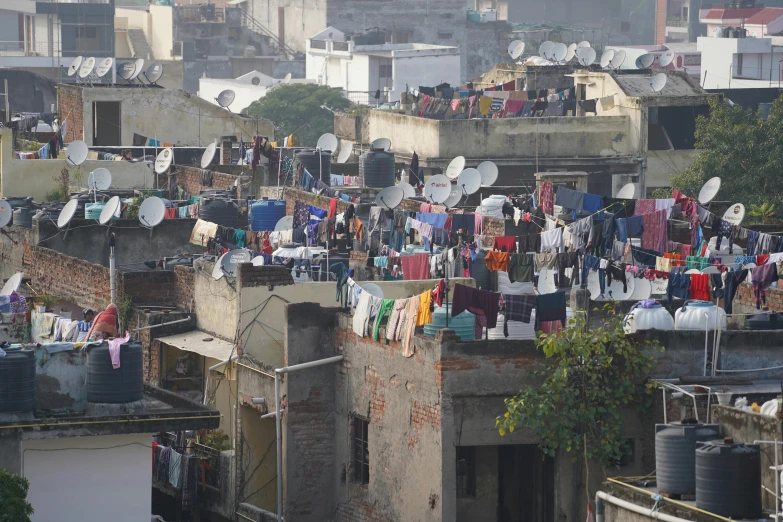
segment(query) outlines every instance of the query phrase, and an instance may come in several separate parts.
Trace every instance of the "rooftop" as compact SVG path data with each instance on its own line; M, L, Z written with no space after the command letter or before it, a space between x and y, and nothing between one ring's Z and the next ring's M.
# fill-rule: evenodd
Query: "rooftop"
M777 7L766 7L760 11L745 20L745 24L767 24L783 16L783 8Z
M667 73L667 81L664 87L659 92L654 92L650 86L650 77L649 72L643 71L637 73L625 72L621 74L615 73L611 73L614 80L626 95L634 97L651 98L693 96L705 96L708 94L686 74L671 72Z
M747 19L758 13L765 8L754 8L726 9L711 9L700 19L703 21L720 21L724 20Z

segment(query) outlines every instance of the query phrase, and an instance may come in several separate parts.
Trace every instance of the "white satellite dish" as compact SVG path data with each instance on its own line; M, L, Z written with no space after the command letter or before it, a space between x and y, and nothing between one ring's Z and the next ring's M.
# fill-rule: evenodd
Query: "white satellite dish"
M222 273L227 276L236 277L238 270L238 265L242 263L247 263L252 261L252 255L249 250L240 248L238 249L232 250L220 257L220 268L222 269Z
M720 177L713 177L706 182L700 190L697 200L703 205L705 205L712 201L716 196L719 190L721 185L721 181Z
M11 222L13 214L13 209L9 203L5 200L0 200L0 228L1 228L7 225Z
M374 151L389 151L392 145L391 141L387 138L379 138L372 141L370 145L370 149Z
M687 274L701 274L701 271L698 269L691 269L684 272Z
M293 216L284 216L278 220L275 226L274 231L285 231L293 229Z
M258 255L252 259L252 262L253 266L263 266L264 264L264 258L262 255Z
M332 152L336 151L338 147L338 141L337 137L333 134L329 133L324 133L318 140L316 145L316 149L323 151L327 151Z
M62 229L68 226L73 218L78 208L79 203L79 199L71 199L66 204L61 211L58 217L57 224L58 229ZM2 221L0 218L0 222Z
M149 228L155 227L161 223L165 217L166 205L162 199L158 197L153 196L144 200L138 210L138 218L142 225Z
M490 161L485 161L478 165L477 169L481 175L481 186L492 186L496 182L498 175L498 168L494 162Z
M352 153L353 147L353 142L345 142L340 151L337 158L337 163L343 164L349 159Z
M91 74L95 66L96 61L94 57L88 57L82 61L82 63L79 69L78 74L80 78L85 78Z
M443 201L443 205L449 208L453 208L457 206L461 200L463 195L462 188L454 186L451 190L449 196Z
M450 179L446 176L441 174L433 176L425 183L424 192L425 197L431 202L440 203L444 202L449 196L453 187Z
M79 70L83 60L83 56L76 56L73 60L68 68L67 75L70 77L74 76Z
M169 168L172 162L173 158L173 150L169 148L165 148L157 155L155 163L155 172L159 174L165 173Z
M634 288L632 293L629 298L629 300L644 300L649 299L652 293L652 285L650 281L645 278L638 279L637 277L634 282Z
M564 61L568 53L568 46L561 42L556 44L555 44L551 52L551 57L554 61L559 62Z
M742 203L738 203L729 207L726 211L723 216L723 220L724 220L734 225L739 225L744 218L746 211L745 207Z
M445 173L448 178L452 180L458 178L459 174L465 167L465 160L464 156L456 156L450 163L447 168Z
M572 44L568 46L566 56L564 60L565 62L569 62L575 57L577 48L577 44L573 43Z
M717 274L721 273L720 269L716 266L715 265L711 265L706 267L700 272L703 274Z
M480 171L474 168L469 168L462 171L458 176L457 185L464 193L468 195L473 194L478 191L482 183L482 175Z
M581 50L577 56L577 61L583 66L588 66L592 65L595 61L596 57L596 51L591 47L583 47L585 48L580 48Z
M611 61L611 65L613 69L619 69L625 61L626 57L626 51L621 49L616 51Z
M513 60L517 59L523 54L525 47L525 42L518 40L513 40L509 45L507 49L510 56Z
M552 58L552 52L555 46L555 43L551 41L545 41L540 45L539 50L539 55L548 60Z
M585 40L586 41L582 41L577 44L577 48L581 49L584 48L591 48L591 46L590 42Z
M218 258L213 266L212 277L215 281L221 279L225 275L222 269L222 262L224 257L228 255L228 253L225 253Z
M653 92L660 92L665 86L667 82L667 77L665 73L659 73L651 77L650 85Z
M659 65L662 67L666 67L671 64L674 59L675 55L673 51L667 50L659 56Z
M216 152L216 144L211 142L206 148L202 156L200 164L202 169L206 169L210 166L214 159Z
M378 285L374 283L366 283L361 286L362 290L366 292L375 297L383 299L384 297L384 293L382 289Z
M133 80L137 78L142 71L144 66L144 60L140 58L135 61L134 66L134 71L129 80Z
M80 140L78 140L70 143L66 149L66 164L70 167L79 167L87 158L89 149L85 142Z
M159 63L155 62L150 65L145 72L145 76L150 83L151 84L155 84L162 77L163 71L163 65Z
M236 96L233 90L228 89L220 92L215 99L219 106L223 108L228 108L233 102Z
M634 199L635 191L636 189L634 183L628 183L621 188L617 193L616 198L621 199Z
M404 198L405 196L403 189L398 186L392 186L385 188L378 193L375 199L375 205L387 209L393 209L398 207Z
M615 55L615 51L613 49L609 49L604 51L600 59L600 68L606 68L610 66L613 59Z
M292 78L292 73L288 72L282 81L283 84L289 84Z
M416 195L415 189L408 183L402 182L397 184L397 186L401 188L403 190L404 196L407 199L415 197Z
M96 190L104 191L110 188L112 180L111 172L105 168L97 168L88 175L88 187L91 191Z
M20 271L9 278L3 287L0 291L0 295L10 295L14 292L16 292L21 284L23 275Z
M113 196L104 206L99 217L99 224L103 225L107 225L112 220L119 209L121 202L119 196Z
M104 77L111 69L114 63L113 58L107 57L99 62L96 66L96 75L100 78Z
M636 67L639 69L647 69L651 67L655 60L655 56L649 53L647 53L640 56L636 59Z
M130 81L132 77L134 77L135 72L136 68L135 64L132 62L126 62L120 66L118 73L121 78L125 80Z

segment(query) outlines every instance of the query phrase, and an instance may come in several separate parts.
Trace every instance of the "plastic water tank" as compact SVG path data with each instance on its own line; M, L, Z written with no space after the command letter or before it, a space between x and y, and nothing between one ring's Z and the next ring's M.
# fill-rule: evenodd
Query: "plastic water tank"
M85 206L85 219L91 219L98 220L103 209L105 205L102 201L97 203L87 203Z
M693 495L696 490L695 467L696 451L697 442L709 441L719 436L719 426L714 424L706 425L698 422L694 419L667 424L657 424L655 439L656 471L658 489L661 493L684 495Z
M7 353L4 357L0 358L0 412L24 412L34 410L36 397L36 385L35 381L36 371L36 359L34 350L16 346L2 349Z
M696 507L724 517L740 519L758 519L762 512L761 495L761 463L759 446L739 443L734 443L732 439L716 440L700 445L696 450Z
M727 330L727 321L725 311L709 301L694 300L690 300L685 302L683 306L675 312L675 330L698 330L703 331L706 329L713 330L718 324L721 330Z
M626 316L624 320L624 331L627 333L634 333L639 330L648 330L652 329L661 330L674 330L675 326L674 319L667 309L660 304L656 303L652 308L644 308L640 306L632 309Z
M286 215L286 204L285 200L270 200L265 198L253 202L250 207L250 211L252 216L251 223L251 230L256 231L273 231L278 221Z
M368 151L360 156L359 165L359 173L363 187L381 188L385 188L395 184L395 158L393 153L382 151Z
M424 334L429 337L435 337L437 331L447 328L446 323L446 314L449 313L448 324L448 328L455 331L462 341L475 340L475 317L472 313L465 311L455 317L450 317L451 304L446 305L445 302L443 307L436 306L432 316L432 322L424 325Z
M296 153L296 158L315 179L321 179L325 185L330 185L331 165L331 151L303 150Z
M509 201L507 197L502 195L492 195L482 201L481 206L476 209L476 213L481 213L486 216L494 217L499 219L503 219L505 218L502 212L503 204L508 201Z
M113 368L109 352L109 343L104 341L102 344L89 347L87 355L87 401L95 403L126 403L141 400L143 396L143 353L141 344L131 341L120 347L120 367L116 369Z
M507 327L508 327L509 336L505 337L504 326L505 316L499 313L496 327L487 331L487 336L489 340L536 340L535 322L536 312L534 308L531 313L530 323L526 323L519 321L508 321Z
M228 199L223 198L201 197L199 200L199 218L225 227L236 228L238 225L238 207L236 203Z
M27 228L32 228L32 220L38 210L34 208L16 208L13 212L13 224L17 226L21 226Z

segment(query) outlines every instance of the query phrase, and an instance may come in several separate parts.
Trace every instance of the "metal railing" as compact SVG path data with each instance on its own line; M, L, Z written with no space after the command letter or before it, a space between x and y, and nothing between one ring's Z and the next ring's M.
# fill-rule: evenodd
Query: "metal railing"
M45 41L38 41L30 42L10 40L8 41L0 41L0 56L52 56L49 43ZM58 45L52 45L54 56L60 56L60 50Z
M225 8L217 7L212 4L199 4L197 5L185 5L177 6L177 15L180 21L187 23L221 23L225 22Z
M278 36L272 32L249 14L246 7L242 7L242 25L250 30L268 38L278 49L282 53L293 56L299 53L289 46L279 40Z
M343 91L343 96L352 102L352 103L362 105L377 106L381 104L389 102L389 92L382 90L380 92L376 91ZM378 98L375 98L376 94L380 94Z

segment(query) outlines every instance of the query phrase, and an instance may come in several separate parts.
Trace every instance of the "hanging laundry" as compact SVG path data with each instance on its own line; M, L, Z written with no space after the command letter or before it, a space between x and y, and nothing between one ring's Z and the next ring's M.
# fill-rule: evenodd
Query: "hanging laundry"
M564 290L548 294L538 295L536 299L536 323L535 327L536 331L541 330L541 322L560 321L563 327L566 327L567 317L565 294Z
M500 294L489 291L477 289L459 284L454 284L453 299L451 306L451 317L455 317L469 308L474 308L483 311L487 321L487 328L495 328L497 325L497 319L499 307Z

